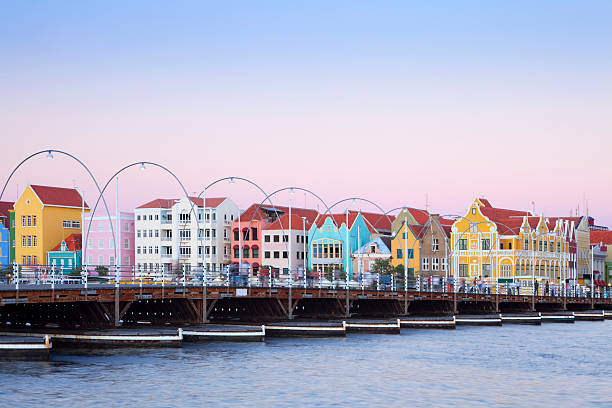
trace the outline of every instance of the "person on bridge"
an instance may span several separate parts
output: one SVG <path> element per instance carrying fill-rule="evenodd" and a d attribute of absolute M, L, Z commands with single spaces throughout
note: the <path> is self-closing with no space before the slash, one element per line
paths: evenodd
<path fill-rule="evenodd" d="M 545 295 L 548 296 L 549 294 L 550 286 L 549 288 L 549 283 L 550 282 L 546 281 L 545 286 Z"/>
<path fill-rule="evenodd" d="M 534 295 L 536 295 L 537 297 L 538 293 L 539 285 L 539 281 L 537 280 L 535 280 L 534 285 Z"/>

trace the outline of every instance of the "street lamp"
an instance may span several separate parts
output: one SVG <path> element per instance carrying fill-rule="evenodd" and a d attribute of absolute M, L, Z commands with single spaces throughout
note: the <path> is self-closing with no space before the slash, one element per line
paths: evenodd
<path fill-rule="evenodd" d="M 303 227 L 303 238 L 302 236 L 303 244 L 303 254 L 302 258 L 303 262 L 304 280 L 304 289 L 308 288 L 307 287 L 307 260 L 308 260 L 306 244 L 306 231 L 305 227 L 306 217 L 302 215 Z"/>

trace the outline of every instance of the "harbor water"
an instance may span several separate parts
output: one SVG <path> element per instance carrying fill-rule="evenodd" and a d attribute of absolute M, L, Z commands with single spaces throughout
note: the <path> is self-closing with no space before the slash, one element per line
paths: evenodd
<path fill-rule="evenodd" d="M 546 324 L 541 326 L 461 327 L 456 330 L 425 330 L 403 329 L 401 335 L 351 334 L 344 338 L 291 338 L 269 339 L 260 343 L 185 343 L 182 348 L 143 348 L 74 352 L 54 350 L 49 362 L 0 362 L 0 402 L 5 407 L 96 407 L 119 406 L 125 407 L 282 406 L 350 406 L 354 407 L 393 406 L 444 406 L 467 407 L 513 406 L 536 407 L 612 406 L 612 355 L 609 351 L 612 334 L 612 321 L 566 324 Z"/>

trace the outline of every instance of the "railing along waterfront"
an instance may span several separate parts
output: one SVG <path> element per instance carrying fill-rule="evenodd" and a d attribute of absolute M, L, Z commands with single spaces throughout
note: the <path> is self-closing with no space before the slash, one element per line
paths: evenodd
<path fill-rule="evenodd" d="M 10 286 L 23 286 L 34 287 L 38 285 L 81 285 L 86 287 L 93 285 L 161 285 L 202 286 L 205 274 L 207 286 L 212 287 L 253 288 L 286 288 L 345 289 L 348 285 L 349 291 L 356 292 L 362 290 L 401 294 L 403 290 L 403 278 L 391 275 L 370 274 L 346 281 L 317 271 L 296 271 L 290 280 L 288 273 L 261 271 L 257 276 L 246 276 L 232 270 L 206 271 L 201 267 L 191 267 L 187 265 L 179 265 L 175 268 L 122 265 L 87 266 L 73 269 L 54 265 L 13 265 L 0 271 L 0 288 Z M 564 287 L 558 284 L 546 284 L 545 280 L 535 288 L 529 286 L 518 286 L 512 283 L 497 283 L 489 279 L 477 284 L 469 283 L 466 278 L 455 285 L 452 278 L 439 277 L 431 278 L 418 276 L 409 280 L 408 288 L 410 292 L 424 293 L 467 294 L 546 297 L 555 298 L 591 298 L 590 284 L 570 286 Z M 592 299 L 609 299 L 612 295 L 612 287 L 595 287 Z"/>

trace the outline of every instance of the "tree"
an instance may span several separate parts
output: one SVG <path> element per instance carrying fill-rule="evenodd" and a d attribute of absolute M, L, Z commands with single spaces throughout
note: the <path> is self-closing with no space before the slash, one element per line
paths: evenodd
<path fill-rule="evenodd" d="M 378 273 L 381 275 L 387 275 L 391 274 L 391 265 L 390 260 L 386 259 L 377 259 L 374 263 L 372 270 L 374 273 Z"/>

